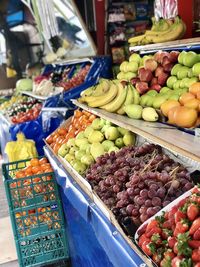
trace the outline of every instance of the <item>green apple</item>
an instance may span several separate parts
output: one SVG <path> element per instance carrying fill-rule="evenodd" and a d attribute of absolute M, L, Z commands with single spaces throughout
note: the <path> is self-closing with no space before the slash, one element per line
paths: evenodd
<path fill-rule="evenodd" d="M 189 78 L 185 78 L 181 80 L 180 84 L 180 88 L 188 87 L 186 85 L 189 80 Z"/>
<path fill-rule="evenodd" d="M 176 90 L 180 88 L 180 86 L 181 80 L 177 80 L 173 85 L 173 89 Z"/>
<path fill-rule="evenodd" d="M 180 95 L 175 93 L 171 95 L 168 99 L 169 100 L 174 100 L 178 101 L 180 96 L 178 96 Z"/>
<path fill-rule="evenodd" d="M 128 130 L 118 126 L 117 128 L 121 135 L 123 136 L 130 131 Z"/>
<path fill-rule="evenodd" d="M 125 73 L 125 75 L 124 79 L 128 81 L 132 80 L 131 79 L 136 77 L 137 75 L 138 74 L 128 71 L 130 72 Z"/>
<path fill-rule="evenodd" d="M 129 62 L 127 66 L 127 70 L 130 72 L 135 73 L 137 72 L 138 68 L 139 67 L 137 62 L 133 61 L 132 61 L 130 62 Z"/>
<path fill-rule="evenodd" d="M 62 156 L 60 157 L 65 157 L 68 152 L 69 152 L 69 148 L 66 142 L 65 144 L 64 144 L 60 147 L 58 151 L 58 155 Z"/>
<path fill-rule="evenodd" d="M 76 146 L 79 147 L 83 144 L 88 144 L 88 139 L 86 138 L 82 138 L 80 139 L 76 139 L 75 142 Z"/>
<path fill-rule="evenodd" d="M 114 151 L 114 152 L 118 152 L 119 150 L 119 148 L 115 146 L 114 146 L 110 148 L 108 152 L 109 153 L 110 153 Z"/>
<path fill-rule="evenodd" d="M 182 68 L 182 65 L 181 64 L 178 64 L 174 65 L 174 66 L 171 71 L 171 75 L 176 76 L 178 71 Z"/>
<path fill-rule="evenodd" d="M 131 56 L 129 58 L 129 62 L 133 62 L 131 61 L 136 62 L 139 64 L 141 60 L 141 58 L 139 54 L 135 53 L 131 54 Z"/>
<path fill-rule="evenodd" d="M 115 143 L 112 141 L 108 140 L 104 140 L 102 143 L 103 146 L 105 151 L 108 151 L 111 147 L 115 146 Z"/>
<path fill-rule="evenodd" d="M 178 62 L 183 65 L 183 61 L 185 57 L 187 54 L 187 52 L 186 51 L 182 51 L 179 55 L 178 58 Z"/>
<path fill-rule="evenodd" d="M 123 72 L 127 72 L 126 68 L 127 68 L 129 62 L 127 61 L 125 61 L 121 63 L 120 67 L 120 71 Z"/>
<path fill-rule="evenodd" d="M 134 133 L 130 132 L 126 134 L 123 136 L 123 141 L 125 146 L 134 145 L 135 145 L 136 139 L 136 135 Z"/>
<path fill-rule="evenodd" d="M 77 160 L 81 160 L 82 156 L 85 155 L 85 151 L 81 150 L 79 150 L 75 152 L 75 157 Z"/>
<path fill-rule="evenodd" d="M 199 62 L 199 56 L 195 53 L 196 52 L 191 51 L 187 52 L 184 56 L 183 54 L 183 65 L 184 65 L 188 67 L 192 67 L 195 63 Z"/>
<path fill-rule="evenodd" d="M 155 97 L 153 103 L 153 108 L 158 109 L 159 109 L 162 104 L 166 101 L 167 97 L 163 95 L 159 95 Z"/>
<path fill-rule="evenodd" d="M 174 84 L 177 80 L 177 77 L 175 76 L 170 76 L 167 80 L 167 87 L 172 89 Z"/>
<path fill-rule="evenodd" d="M 81 163 L 85 164 L 86 165 L 90 165 L 94 162 L 94 158 L 91 156 L 93 155 L 88 154 L 84 155 L 81 159 Z"/>
<path fill-rule="evenodd" d="M 105 120 L 99 119 L 101 118 L 97 118 L 94 120 L 93 121 L 91 125 L 91 127 L 95 130 L 101 130 L 105 124 Z"/>
<path fill-rule="evenodd" d="M 184 66 L 184 67 L 181 68 L 177 73 L 177 77 L 180 81 L 181 80 L 184 78 L 188 77 L 188 74 L 189 68 Z"/>
<path fill-rule="evenodd" d="M 130 105 L 126 105 L 124 108 L 124 112 L 125 111 L 129 118 L 137 119 L 141 119 L 142 117 L 142 111 L 143 109 L 141 105 L 132 104 L 128 104 Z"/>
<path fill-rule="evenodd" d="M 154 96 L 158 95 L 158 92 L 156 90 L 150 90 L 145 94 L 150 96 Z"/>
<path fill-rule="evenodd" d="M 106 128 L 105 134 L 105 138 L 108 140 L 112 141 L 117 139 L 120 135 L 119 131 L 118 131 L 117 127 L 111 126 L 107 129 Z"/>
<path fill-rule="evenodd" d="M 123 138 L 121 137 L 117 138 L 115 141 L 115 145 L 120 148 L 124 146 Z"/>
<path fill-rule="evenodd" d="M 75 156 L 71 154 L 69 154 L 69 153 L 65 155 L 64 159 L 70 163 L 71 162 L 75 160 Z"/>
<path fill-rule="evenodd" d="M 192 68 L 193 76 L 199 76 L 200 72 L 200 62 L 199 62 L 195 64 L 194 64 Z"/>
<path fill-rule="evenodd" d="M 100 131 L 94 130 L 88 137 L 88 139 L 89 143 L 102 142 L 104 140 L 104 136 L 102 132 Z"/>

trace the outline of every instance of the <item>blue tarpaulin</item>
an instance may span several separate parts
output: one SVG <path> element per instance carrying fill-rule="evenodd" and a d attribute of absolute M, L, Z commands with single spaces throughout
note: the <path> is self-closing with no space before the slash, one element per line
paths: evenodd
<path fill-rule="evenodd" d="M 45 147 L 45 153 L 54 169 L 57 181 L 60 186 L 62 201 L 67 223 L 67 232 L 71 261 L 73 267 L 143 267 L 148 266 L 144 262 L 130 246 L 127 242 L 97 206 L 91 200 L 81 189 L 70 175 L 64 168 L 48 147 Z"/>

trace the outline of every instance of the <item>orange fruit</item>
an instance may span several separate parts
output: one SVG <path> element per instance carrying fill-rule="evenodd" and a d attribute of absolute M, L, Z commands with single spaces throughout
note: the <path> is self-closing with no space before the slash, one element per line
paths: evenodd
<path fill-rule="evenodd" d="M 200 102 L 200 100 L 199 100 L 195 98 L 193 99 L 192 99 L 186 102 L 184 105 L 186 107 L 198 110 Z"/>
<path fill-rule="evenodd" d="M 74 111 L 74 117 L 79 118 L 82 116 L 82 112 L 78 109 Z"/>
<path fill-rule="evenodd" d="M 179 99 L 179 102 L 183 105 L 189 101 L 189 100 L 194 99 L 195 99 L 195 97 L 192 93 L 188 92 L 187 92 L 183 94 L 182 94 Z"/>
<path fill-rule="evenodd" d="M 168 112 L 168 123 L 173 124 L 175 124 L 175 117 L 174 119 L 175 111 L 180 107 L 178 106 L 171 108 Z"/>
<path fill-rule="evenodd" d="M 47 158 L 43 157 L 45 158 L 41 158 L 39 161 L 40 165 L 47 163 L 48 163 L 48 162 Z"/>
<path fill-rule="evenodd" d="M 174 120 L 176 125 L 182 127 L 188 128 L 192 127 L 195 123 L 198 117 L 198 114 L 196 110 L 194 109 L 189 108 L 185 107 L 178 107 L 175 112 L 174 115 Z"/>
<path fill-rule="evenodd" d="M 23 170 L 19 170 L 21 171 L 16 172 L 16 178 L 22 178 L 26 177 L 26 175 L 24 171 Z"/>
<path fill-rule="evenodd" d="M 199 91 L 200 93 L 200 82 L 196 82 L 192 84 L 189 88 L 189 92 L 196 96 Z"/>
<path fill-rule="evenodd" d="M 38 166 L 33 166 L 32 169 L 32 173 L 35 174 L 37 174 L 40 170 L 41 172 L 41 168 L 38 164 Z"/>
<path fill-rule="evenodd" d="M 171 108 L 175 107 L 180 106 L 180 103 L 178 101 L 174 100 L 168 100 L 166 101 L 162 104 L 160 108 L 163 114 L 163 115 L 167 117 L 168 116 L 168 112 L 169 112 Z"/>
<path fill-rule="evenodd" d="M 198 93 L 197 91 L 196 97 L 199 101 L 200 99 L 200 90 Z"/>
<path fill-rule="evenodd" d="M 53 137 L 54 136 L 50 135 L 46 138 L 46 142 L 49 144 L 51 144 L 53 141 Z"/>
<path fill-rule="evenodd" d="M 58 130 L 58 134 L 61 135 L 66 135 L 67 134 L 67 130 L 64 128 L 59 128 Z"/>
<path fill-rule="evenodd" d="M 30 164 L 32 167 L 35 166 L 39 166 L 40 165 L 39 160 L 40 159 L 34 158 L 30 160 Z"/>

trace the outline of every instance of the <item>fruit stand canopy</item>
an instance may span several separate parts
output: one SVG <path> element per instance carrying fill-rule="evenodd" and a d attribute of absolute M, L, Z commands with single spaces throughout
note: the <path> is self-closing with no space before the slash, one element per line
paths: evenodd
<path fill-rule="evenodd" d="M 10 0 L 8 1 L 7 10 L 7 21 L 9 26 L 12 27 L 22 24 L 24 21 L 24 7 L 23 3 L 19 0 Z M 0 3 L 1 5 L 1 0 Z"/>

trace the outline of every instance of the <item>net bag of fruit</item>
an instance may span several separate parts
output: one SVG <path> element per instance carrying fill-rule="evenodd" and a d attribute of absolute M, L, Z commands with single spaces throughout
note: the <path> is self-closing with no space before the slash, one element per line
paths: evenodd
<path fill-rule="evenodd" d="M 17 139 L 16 141 L 12 141 L 7 143 L 5 148 L 5 152 L 8 156 L 9 162 L 17 161 L 37 157 L 38 155 L 34 141 L 30 139 L 26 139 L 25 135 L 21 132 L 17 134 Z"/>

